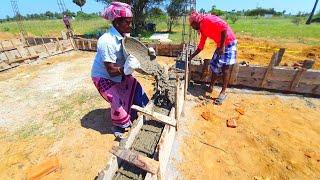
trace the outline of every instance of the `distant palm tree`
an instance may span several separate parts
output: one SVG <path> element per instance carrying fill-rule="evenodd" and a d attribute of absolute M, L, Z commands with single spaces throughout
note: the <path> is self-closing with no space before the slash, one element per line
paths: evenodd
<path fill-rule="evenodd" d="M 318 0 L 316 0 L 313 8 L 307 21 L 306 24 L 311 24 L 312 18 L 316 9 L 318 2 Z"/>

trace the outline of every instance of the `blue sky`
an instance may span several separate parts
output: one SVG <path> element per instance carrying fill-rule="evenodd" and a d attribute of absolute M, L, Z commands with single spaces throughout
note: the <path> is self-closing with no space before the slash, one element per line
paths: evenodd
<path fill-rule="evenodd" d="M 300 11 L 305 12 L 310 12 L 313 6 L 315 0 L 197 0 L 197 9 L 203 8 L 207 10 L 211 9 L 212 5 L 216 5 L 218 9 L 227 10 L 231 10 L 235 9 L 238 10 L 247 9 L 251 9 L 257 7 L 257 6 L 265 8 L 274 8 L 278 11 L 283 11 L 284 9 L 288 13 L 296 14 Z M 47 11 L 58 12 L 59 10 L 56 0 L 18 0 L 18 4 L 19 8 L 21 14 L 26 15 L 24 14 L 38 13 Z M 102 3 L 98 3 L 94 0 L 87 0 L 87 2 L 83 8 L 84 12 L 98 12 L 102 10 L 104 6 Z M 6 15 L 13 16 L 13 12 L 11 7 L 10 0 L 1 0 L 0 11 L 0 18 L 4 18 Z M 72 0 L 64 0 L 66 7 L 72 11 L 76 12 L 80 10 L 79 7 L 72 3 Z M 318 4 L 317 12 L 320 8 L 320 4 Z"/>

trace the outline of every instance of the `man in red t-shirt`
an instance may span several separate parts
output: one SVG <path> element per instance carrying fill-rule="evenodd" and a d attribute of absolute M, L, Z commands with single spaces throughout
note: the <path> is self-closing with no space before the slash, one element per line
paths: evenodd
<path fill-rule="evenodd" d="M 236 51 L 237 41 L 235 35 L 231 29 L 226 22 L 217 16 L 209 14 L 201 14 L 193 11 L 189 18 L 190 25 L 201 34 L 201 38 L 198 46 L 194 53 L 190 56 L 189 60 L 190 60 L 202 51 L 204 47 L 207 38 L 211 39 L 215 42 L 217 47 L 213 55 L 212 59 L 210 63 L 210 68 L 212 71 L 212 77 L 209 89 L 209 92 L 212 92 L 213 86 L 218 78 L 221 74 L 223 78 L 223 86 L 221 91 L 219 95 L 216 99 L 214 103 L 220 105 L 226 97 L 226 89 L 229 82 L 231 66 L 236 63 Z"/>

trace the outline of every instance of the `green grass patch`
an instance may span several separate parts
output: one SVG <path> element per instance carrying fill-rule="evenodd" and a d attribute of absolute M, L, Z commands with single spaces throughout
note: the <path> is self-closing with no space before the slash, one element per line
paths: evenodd
<path fill-rule="evenodd" d="M 39 134 L 39 130 L 41 127 L 41 125 L 36 123 L 30 125 L 29 124 L 24 126 L 17 131 L 16 134 L 17 138 L 22 139 L 24 139 L 35 136 L 35 135 Z"/>
<path fill-rule="evenodd" d="M 230 22 L 229 23 L 233 30 L 239 35 L 247 35 L 260 38 L 272 39 L 284 42 L 294 42 L 315 45 L 320 45 L 320 23 L 313 23 L 310 25 L 305 25 L 305 19 L 302 20 L 300 24 L 294 24 L 294 17 L 287 18 L 277 17 L 266 19 L 267 18 L 240 17 L 238 21 L 234 24 Z M 24 21 L 25 29 L 31 34 L 37 36 L 45 36 L 60 35 L 60 31 L 65 30 L 62 20 L 40 20 L 36 21 Z M 76 34 L 82 34 L 93 35 L 100 31 L 104 32 L 110 25 L 110 23 L 99 17 L 88 20 L 72 20 L 72 25 Z M 168 37 L 173 40 L 173 43 L 180 43 L 182 39 L 182 21 L 181 21 L 173 26 L 173 31 Z M 157 18 L 150 19 L 146 22 L 152 22 L 156 24 L 156 32 L 167 32 L 167 19 L 163 17 Z M 1 24 L 0 25 L 0 31 L 5 32 L 10 32 L 16 34 L 19 32 L 16 22 L 6 22 Z M 143 40 L 147 42 L 151 34 L 150 32 L 141 34 Z M 189 26 L 186 27 L 186 32 L 189 32 Z"/>
<path fill-rule="evenodd" d="M 242 35 L 247 35 L 255 37 L 262 38 L 281 40 L 286 40 L 290 42 L 295 42 L 316 45 L 320 45 L 320 24 L 314 23 L 310 25 L 305 25 L 305 20 L 300 24 L 298 25 L 292 22 L 294 18 L 272 18 L 268 19 L 260 18 L 257 19 L 253 18 L 240 18 L 235 24 L 229 23 L 234 31 L 238 34 Z"/>
<path fill-rule="evenodd" d="M 60 35 L 61 31 L 65 29 L 64 25 L 62 21 L 63 20 L 30 20 L 28 21 L 24 21 L 24 25 L 25 29 L 30 35 L 37 36 L 45 36 Z M 105 20 L 101 18 L 93 18 L 95 19 L 83 20 L 71 20 L 72 26 L 76 34 L 84 34 L 96 32 L 100 30 L 105 30 L 109 27 L 110 23 Z M 16 22 L 8 22 L 0 24 L 0 30 L 3 32 L 9 32 L 17 35 L 19 34 L 19 30 Z"/>

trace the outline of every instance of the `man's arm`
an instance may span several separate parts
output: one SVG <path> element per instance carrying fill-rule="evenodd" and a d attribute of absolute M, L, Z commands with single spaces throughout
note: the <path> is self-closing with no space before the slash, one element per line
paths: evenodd
<path fill-rule="evenodd" d="M 197 55 L 201 52 L 201 49 L 197 48 L 191 55 L 188 60 L 190 61 Z"/>
<path fill-rule="evenodd" d="M 197 48 L 192 54 L 189 58 L 188 60 L 191 61 L 191 59 L 192 59 L 202 51 L 205 45 L 205 44 L 207 37 L 203 35 L 201 35 L 200 41 Z"/>
<path fill-rule="evenodd" d="M 124 70 L 123 67 L 121 67 L 114 63 L 108 62 L 104 62 L 104 64 L 106 68 L 107 71 L 111 77 L 113 77 L 117 76 L 122 75 L 124 74 Z"/>
<path fill-rule="evenodd" d="M 218 51 L 219 55 L 220 55 L 224 54 L 225 50 L 225 43 L 227 36 L 227 32 L 228 31 L 224 30 L 222 31 L 221 32 L 221 36 L 220 34 L 221 38 L 220 41 L 220 45 L 218 49 Z"/>

